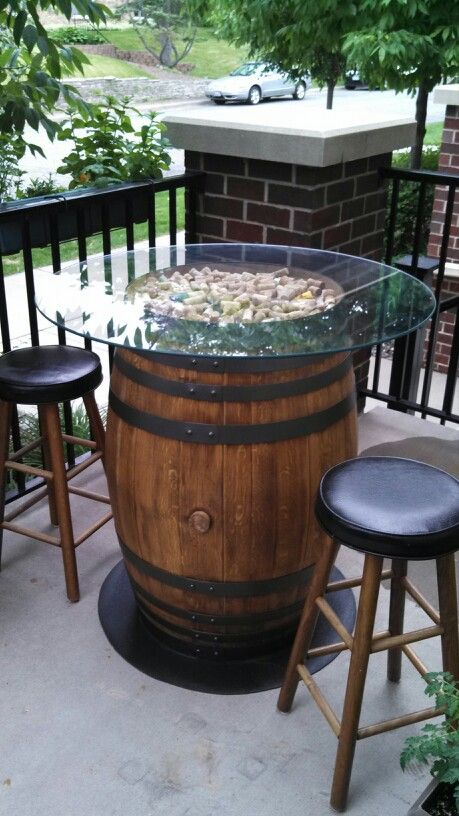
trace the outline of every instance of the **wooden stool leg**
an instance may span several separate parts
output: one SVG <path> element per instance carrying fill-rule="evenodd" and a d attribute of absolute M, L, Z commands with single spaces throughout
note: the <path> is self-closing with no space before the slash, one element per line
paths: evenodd
<path fill-rule="evenodd" d="M 54 526 L 58 526 L 58 520 L 53 482 L 47 482 L 47 491 L 50 521 Z M 52 467 L 48 440 L 45 434 L 42 442 L 43 451 L 44 465 L 47 470 L 52 470 Z M 37 405 L 40 423 L 40 428 L 43 429 L 42 405 Z"/>
<path fill-rule="evenodd" d="M 366 555 L 365 560 L 354 637 L 340 732 L 330 802 L 333 808 L 340 811 L 345 809 L 354 755 L 362 701 L 369 658 L 383 562 L 383 557 Z"/>
<path fill-rule="evenodd" d="M 43 433 L 47 440 L 54 479 L 54 492 L 60 535 L 66 585 L 68 599 L 74 602 L 79 601 L 79 590 L 75 551 L 64 459 L 58 408 L 57 404 L 46 404 L 41 406 L 43 426 Z"/>
<path fill-rule="evenodd" d="M 104 453 L 105 449 L 105 431 L 93 391 L 84 396 L 83 399 L 87 414 L 89 418 L 92 435 L 97 445 L 98 449 Z M 102 457 L 102 461 L 104 461 L 104 457 Z"/>
<path fill-rule="evenodd" d="M 404 559 L 393 559 L 392 563 L 393 577 L 391 581 L 390 596 L 389 621 L 389 630 L 390 634 L 395 636 L 403 633 L 403 629 L 406 593 L 401 580 L 407 576 L 407 561 Z M 388 680 L 392 682 L 399 682 L 401 674 L 402 651 L 400 647 L 388 649 L 387 676 Z"/>
<path fill-rule="evenodd" d="M 296 668 L 298 664 L 302 663 L 316 624 L 319 610 L 315 602 L 318 597 L 322 596 L 325 592 L 330 572 L 340 546 L 328 538 L 324 547 L 323 554 L 320 561 L 316 563 L 307 593 L 303 611 L 290 656 L 284 680 L 280 692 L 277 705 L 280 711 L 286 712 L 290 710 L 295 695 L 299 680 L 299 676 Z"/>
<path fill-rule="evenodd" d="M 440 619 L 445 631 L 441 638 L 443 666 L 443 671 L 451 673 L 455 679 L 459 681 L 459 655 L 457 598 L 455 564 L 455 555 L 452 553 L 436 559 L 437 577 Z"/>
<path fill-rule="evenodd" d="M 5 462 L 8 456 L 12 409 L 12 404 L 6 401 L 0 400 L 0 524 L 3 522 L 4 514 L 6 479 Z M 1 562 L 3 538 L 3 529 L 0 525 L 0 571 L 1 569 Z"/>

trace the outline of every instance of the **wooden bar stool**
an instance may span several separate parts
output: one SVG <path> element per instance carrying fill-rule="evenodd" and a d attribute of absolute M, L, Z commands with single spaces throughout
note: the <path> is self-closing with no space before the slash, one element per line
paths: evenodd
<path fill-rule="evenodd" d="M 69 480 L 103 457 L 105 434 L 93 391 L 102 382 L 102 372 L 99 357 L 93 352 L 71 346 L 42 346 L 15 350 L 4 354 L 0 359 L 0 557 L 3 531 L 8 530 L 60 547 L 62 552 L 68 600 L 79 601 L 79 590 L 75 548 L 110 519 L 112 515 L 110 511 L 75 539 L 70 510 L 69 493 L 110 504 L 108 497 L 67 484 Z M 13 404 L 37 404 L 41 431 L 41 436 L 8 457 Z M 5 496 L 6 474 L 8 469 L 44 478 L 47 484 L 33 493 L 32 497 L 5 516 Z M 83 397 L 94 440 L 85 440 L 61 433 L 58 403 Z M 59 538 L 18 525 L 12 521 L 47 495 L 51 523 L 59 528 Z M 91 455 L 66 472 L 62 441 L 89 447 Z M 43 449 L 45 469 L 22 464 L 21 460 L 26 453 L 41 445 Z"/>
<path fill-rule="evenodd" d="M 439 635 L 441 639 L 443 669 L 459 680 L 458 620 L 454 553 L 459 547 L 459 480 L 436 468 L 413 460 L 391 457 L 369 457 L 349 460 L 329 470 L 322 479 L 316 503 L 316 517 L 332 539 L 315 568 L 278 702 L 279 710 L 286 712 L 290 710 L 299 680 L 303 681 L 338 738 L 338 745 L 330 803 L 338 811 L 345 810 L 356 741 L 361 739 L 439 715 L 442 711 L 431 708 L 359 728 L 362 699 L 370 653 L 388 650 L 388 680 L 395 682 L 400 680 L 402 652 L 423 676 L 428 671 L 409 644 Z M 340 643 L 328 648 L 328 652 L 350 650 L 351 656 L 346 692 L 341 723 L 302 661 L 320 610 L 342 638 Z M 347 631 L 324 598 L 324 593 L 350 586 L 361 586 L 354 636 Z M 434 609 L 407 577 L 407 560 L 436 560 L 439 612 Z M 362 578 L 336 582 L 327 586 L 328 576 L 339 546 L 338 542 L 366 554 Z M 430 618 L 433 625 L 403 634 L 404 603 L 407 591 Z M 374 622 L 381 578 L 391 578 L 390 603 L 388 630 L 374 634 Z M 383 571 L 383 557 L 392 558 L 392 569 Z M 323 651 L 323 647 L 307 652 L 307 656 Z"/>

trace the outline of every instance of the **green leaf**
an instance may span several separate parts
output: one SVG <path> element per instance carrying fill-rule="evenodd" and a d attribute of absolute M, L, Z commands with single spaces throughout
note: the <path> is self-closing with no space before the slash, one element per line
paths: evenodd
<path fill-rule="evenodd" d="M 24 28 L 23 35 L 23 40 L 30 53 L 37 42 L 37 31 L 34 25 L 29 24 Z"/>
<path fill-rule="evenodd" d="M 13 35 L 15 43 L 19 46 L 21 39 L 27 20 L 27 12 L 23 9 L 19 11 L 13 26 Z"/>

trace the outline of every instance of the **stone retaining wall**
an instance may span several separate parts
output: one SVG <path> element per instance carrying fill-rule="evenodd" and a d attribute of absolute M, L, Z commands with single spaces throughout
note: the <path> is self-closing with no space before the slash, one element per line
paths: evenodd
<path fill-rule="evenodd" d="M 86 100 L 95 102 L 99 100 L 101 96 L 112 95 L 119 99 L 124 96 L 128 96 L 133 105 L 153 103 L 157 100 L 166 99 L 178 99 L 187 98 L 192 99 L 204 94 L 204 90 L 207 84 L 208 80 L 187 80 L 185 84 L 181 78 L 177 80 L 172 79 L 163 80 L 151 79 L 147 77 L 127 78 L 123 79 L 110 77 L 92 79 L 68 80 L 82 95 Z"/>

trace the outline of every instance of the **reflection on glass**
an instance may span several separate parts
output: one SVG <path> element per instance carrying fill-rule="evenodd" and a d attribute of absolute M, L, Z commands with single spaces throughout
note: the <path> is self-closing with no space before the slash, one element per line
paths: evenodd
<path fill-rule="evenodd" d="M 433 311 L 434 299 L 429 289 L 406 273 L 368 260 L 323 251 L 262 245 L 220 244 L 202 245 L 113 253 L 110 257 L 89 259 L 83 263 L 70 265 L 57 275 L 41 276 L 36 288 L 37 306 L 50 320 L 72 332 L 117 345 L 165 353 L 230 356 L 268 356 L 320 354 L 369 346 L 410 332 L 426 321 Z M 202 286 L 204 268 L 219 272 L 222 280 Z M 195 287 L 192 293 L 182 283 L 187 272 Z M 240 289 L 237 282 L 245 271 L 246 284 Z M 197 311 L 188 305 L 197 300 L 199 307 Z M 194 279 L 189 270 L 197 270 L 198 278 Z"/>

